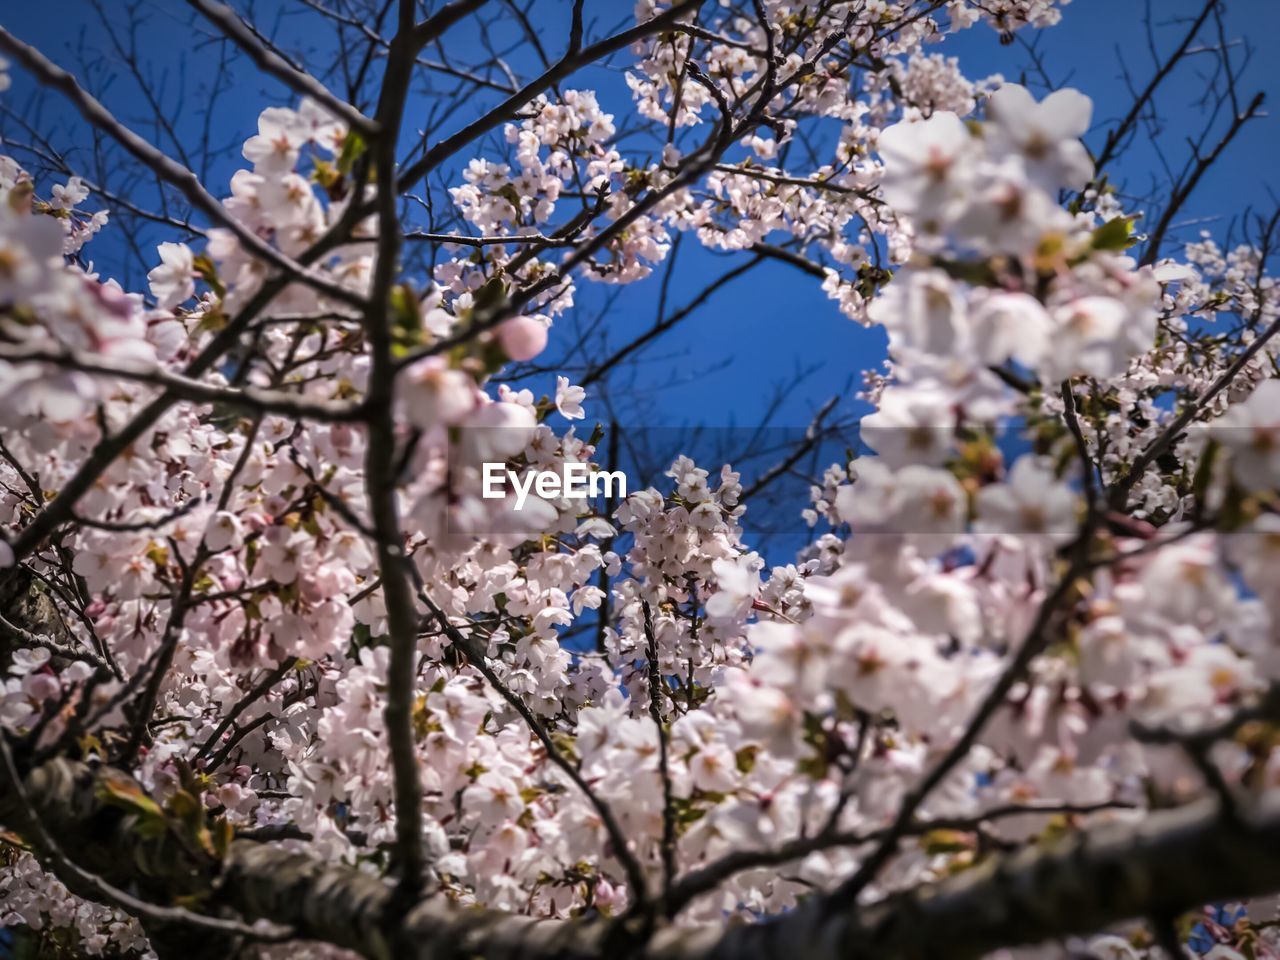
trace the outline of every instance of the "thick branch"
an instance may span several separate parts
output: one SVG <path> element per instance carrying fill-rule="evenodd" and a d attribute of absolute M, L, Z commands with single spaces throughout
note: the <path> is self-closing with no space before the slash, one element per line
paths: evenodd
<path fill-rule="evenodd" d="M 773 925 L 733 930 L 711 952 L 712 957 L 739 960 L 777 960 L 784 956 L 801 956 L 815 960 L 861 957 L 892 957 L 896 960 L 971 960 L 1001 948 L 1097 932 L 1125 919 L 1181 913 L 1209 902 L 1246 899 L 1280 887 L 1280 804 L 1272 803 L 1234 828 L 1213 802 L 1153 814 L 1137 825 L 1125 824 L 1078 834 L 1050 849 L 1031 848 L 1012 857 L 994 859 L 951 880 L 853 911 L 829 912 L 822 897 Z"/>
<path fill-rule="evenodd" d="M 7 781 L 12 784 L 12 810 L 5 815 L 21 828 L 42 861 L 50 866 L 67 887 L 79 894 L 120 909 L 140 919 L 167 926 L 178 925 L 190 927 L 216 937 L 248 937 L 278 940 L 292 937 L 291 931 L 278 929 L 255 930 L 237 921 L 197 914 L 181 907 L 169 907 L 141 900 L 75 863 L 62 849 L 43 822 L 38 806 L 28 795 L 7 742 L 0 735 L 0 767 Z"/>
<path fill-rule="evenodd" d="M 107 661 L 86 647 L 74 647 L 64 643 L 51 636 L 34 633 L 8 620 L 4 615 L 0 613 L 0 635 L 6 636 L 17 643 L 32 648 L 39 648 L 47 650 L 53 655 L 73 660 L 81 660 L 98 670 L 110 673 L 111 667 Z"/>
<path fill-rule="evenodd" d="M 1280 802 L 1273 801 L 1233 822 L 1224 820 L 1211 802 L 1153 814 L 1140 821 L 1073 835 L 1051 848 L 1031 848 L 1011 857 L 995 858 L 954 878 L 867 906 L 832 912 L 823 896 L 775 922 L 727 929 L 723 926 L 661 929 L 635 956 L 651 960 L 842 960 L 863 957 L 971 959 L 1000 948 L 1098 931 L 1122 920 L 1187 911 L 1209 902 L 1252 898 L 1280 890 Z M 25 791 L 50 832 L 107 882 L 132 880 L 145 889 L 213 893 L 213 904 L 234 910 L 248 920 L 267 919 L 294 927 L 299 936 L 345 946 L 375 960 L 442 960 L 477 955 L 532 960 L 602 960 L 611 926 L 606 920 L 542 921 L 479 908 L 457 908 L 440 896 L 419 901 L 397 922 L 388 910 L 392 890 L 369 873 L 255 841 L 235 840 L 221 868 L 193 862 L 172 846 L 164 857 L 166 838 L 148 837 L 130 828 L 128 817 L 102 800 L 104 780 L 133 781 L 116 771 L 59 758 L 24 774 Z M 24 821 L 11 777 L 0 779 L 0 824 L 22 830 Z"/>
<path fill-rule="evenodd" d="M 460 19 L 484 4 L 488 0 L 453 0 L 427 19 L 414 27 L 412 31 L 412 39 L 415 51 L 434 41 Z"/>
<path fill-rule="evenodd" d="M 379 574 L 386 611 L 390 652 L 384 718 L 393 774 L 397 864 L 400 879 L 396 907 L 402 909 L 419 896 L 424 871 L 422 793 L 412 719 L 415 692 L 417 616 L 409 579 L 396 491 L 396 436 L 394 410 L 395 367 L 392 352 L 391 295 L 397 270 L 400 226 L 397 210 L 396 147 L 408 93 L 415 46 L 413 36 L 414 0 L 399 0 L 399 28 L 391 44 L 375 118 L 385 134 L 374 144 L 373 159 L 377 183 L 376 206 L 378 242 L 365 325 L 370 349 L 371 373 L 367 402 L 368 438 L 365 463 L 368 510 L 376 542 Z"/>

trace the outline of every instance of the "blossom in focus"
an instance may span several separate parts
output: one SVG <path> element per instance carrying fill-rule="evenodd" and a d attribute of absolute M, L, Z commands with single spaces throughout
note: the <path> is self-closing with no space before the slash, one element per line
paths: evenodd
<path fill-rule="evenodd" d="M 582 419 L 585 415 L 581 406 L 581 401 L 587 396 L 584 388 L 571 384 L 567 377 L 559 376 L 557 380 L 555 403 L 560 414 L 569 420 Z"/>
<path fill-rule="evenodd" d="M 161 309 L 171 309 L 188 300 L 195 293 L 195 276 L 194 256 L 187 244 L 166 242 L 160 244 L 157 249 L 161 260 L 161 265 L 152 269 L 147 275 L 151 291 Z"/>

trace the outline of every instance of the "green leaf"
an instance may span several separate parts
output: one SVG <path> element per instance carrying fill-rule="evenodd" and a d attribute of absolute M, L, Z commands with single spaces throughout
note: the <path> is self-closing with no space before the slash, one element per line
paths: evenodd
<path fill-rule="evenodd" d="M 316 157 L 313 163 L 311 179 L 327 190 L 333 187 L 341 178 L 334 163 Z"/>
<path fill-rule="evenodd" d="M 144 793 L 139 785 L 128 779 L 102 779 L 98 790 L 99 798 L 110 805 L 120 808 L 150 820 L 164 821 L 164 813 L 158 804 Z"/>
<path fill-rule="evenodd" d="M 507 200 L 517 214 L 521 212 L 521 196 L 513 184 L 505 184 L 504 186 L 495 191 L 497 195 Z"/>
<path fill-rule="evenodd" d="M 477 290 L 474 296 L 472 312 L 474 316 L 482 316 L 488 313 L 494 312 L 507 301 L 507 289 L 501 278 L 493 277 Z"/>
<path fill-rule="evenodd" d="M 932 264 L 951 277 L 974 286 L 996 287 L 1000 284 L 991 265 L 985 261 L 966 261 L 952 260 L 941 257 L 935 257 Z"/>
<path fill-rule="evenodd" d="M 921 845 L 927 854 L 932 855 L 962 852 L 973 848 L 974 844 L 972 835 L 961 831 L 944 829 L 931 831 L 923 836 L 921 840 Z"/>
<path fill-rule="evenodd" d="M 410 335 L 415 334 L 422 329 L 422 320 L 419 302 L 412 289 L 408 284 L 397 284 L 392 289 L 390 296 L 390 304 L 392 312 L 392 321 L 397 332 Z"/>
<path fill-rule="evenodd" d="M 208 285 L 219 298 L 224 297 L 226 292 L 225 286 L 220 279 L 217 269 L 212 259 L 206 254 L 200 254 L 193 258 L 193 265 L 196 272 Z"/>
<path fill-rule="evenodd" d="M 167 805 L 173 815 L 184 821 L 198 822 L 202 817 L 202 807 L 200 801 L 191 793 L 185 790 L 178 790 L 170 798 Z"/>
<path fill-rule="evenodd" d="M 366 150 L 367 145 L 362 136 L 354 130 L 349 130 L 344 137 L 342 150 L 337 160 L 337 168 L 340 174 L 346 175 L 350 173 L 355 163 Z"/>
<path fill-rule="evenodd" d="M 213 824 L 212 839 L 215 856 L 219 859 L 224 859 L 234 838 L 234 830 L 232 824 L 224 817 L 218 817 Z"/>
<path fill-rule="evenodd" d="M 1113 251 L 1122 251 L 1134 245 L 1137 241 L 1133 234 L 1133 219 L 1128 217 L 1118 217 L 1104 223 L 1092 231 L 1091 244 L 1094 250 Z"/>

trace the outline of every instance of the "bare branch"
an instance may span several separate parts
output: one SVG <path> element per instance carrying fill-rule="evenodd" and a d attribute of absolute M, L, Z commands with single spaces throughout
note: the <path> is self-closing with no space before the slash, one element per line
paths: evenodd
<path fill-rule="evenodd" d="M 431 147 L 423 157 L 404 171 L 401 180 L 402 187 L 411 187 L 464 146 L 512 118 L 518 110 L 541 92 L 584 66 L 625 48 L 636 41 L 666 29 L 687 12 L 700 6 L 706 0 L 680 0 L 662 14 L 563 58 L 546 71 L 514 93 L 500 104 L 462 129 Z"/>
<path fill-rule="evenodd" d="M 660 846 L 663 869 L 663 890 L 662 899 L 664 903 L 669 895 L 676 872 L 676 829 L 669 761 L 669 747 L 667 730 L 664 725 L 659 697 L 668 691 L 658 661 L 657 643 L 650 606 L 646 600 L 642 600 L 643 623 L 646 640 L 646 654 L 648 662 L 649 711 L 659 742 L 659 771 L 662 784 L 663 800 L 662 822 L 663 826 Z"/>
<path fill-rule="evenodd" d="M 40 635 L 16 625 L 0 614 L 0 632 L 8 635 L 19 643 L 29 647 L 45 649 L 54 655 L 73 660 L 81 660 L 98 670 L 111 673 L 111 667 L 105 660 L 89 649 L 82 647 L 72 647 L 46 635 Z"/>
<path fill-rule="evenodd" d="M 1150 234 L 1140 262 L 1144 265 L 1154 263 L 1159 255 L 1160 249 L 1175 217 L 1192 194 L 1203 177 L 1213 166 L 1226 148 L 1249 121 L 1260 115 L 1265 95 L 1260 91 L 1253 98 L 1244 112 L 1233 116 L 1232 122 L 1212 150 L 1201 156 L 1197 150 L 1191 170 L 1175 184 L 1172 195 L 1155 227 Z"/>
<path fill-rule="evenodd" d="M 15 362 L 36 362 L 52 364 L 62 368 L 149 384 L 163 388 L 170 396 L 195 403 L 222 404 L 251 410 L 325 422 L 355 421 L 363 417 L 363 407 L 357 403 L 313 400 L 298 394 L 250 386 L 240 387 L 224 387 L 199 381 L 144 362 L 125 359 L 105 360 L 94 354 L 63 347 L 47 347 L 40 345 L 15 345 L 0 343 L 0 359 Z"/>
<path fill-rule="evenodd" d="M 319 275 L 269 244 L 226 212 L 220 203 L 208 193 L 195 173 L 178 163 L 119 122 L 100 102 L 85 91 L 72 75 L 47 59 L 39 51 L 17 39 L 0 26 L 0 49 L 10 54 L 43 83 L 63 93 L 87 121 L 108 134 L 162 180 L 174 186 L 198 209 L 211 219 L 230 230 L 248 251 L 279 269 L 290 277 L 337 301 L 355 306 L 363 306 L 363 300 L 359 295 Z"/>
<path fill-rule="evenodd" d="M 747 501 L 788 471 L 816 445 L 821 436 L 822 422 L 840 400 L 838 395 L 832 397 L 819 409 L 806 429 L 803 438 L 785 458 L 763 473 L 739 495 L 739 502 Z"/>
<path fill-rule="evenodd" d="M 279 80 L 297 93 L 315 100 L 350 127 L 370 136 L 376 136 L 379 132 L 375 123 L 353 106 L 332 93 L 318 80 L 287 61 L 263 42 L 230 7 L 215 0 L 187 0 L 187 2 L 241 48 L 261 70 Z"/>
<path fill-rule="evenodd" d="M 412 29 L 411 35 L 415 53 L 439 37 L 461 18 L 482 6 L 488 0 L 452 0 L 429 18 Z"/>
<path fill-rule="evenodd" d="M 414 53 L 420 45 L 414 34 L 414 0 L 399 0 L 398 28 L 391 45 L 375 117 L 384 134 L 373 144 L 373 162 L 377 186 L 375 204 L 378 227 L 378 241 L 365 323 L 371 359 L 371 378 L 366 400 L 368 436 L 365 463 L 367 498 L 387 616 L 388 641 L 390 648 L 384 718 L 393 771 L 398 882 L 395 899 L 396 909 L 406 909 L 419 896 L 424 870 L 422 791 L 412 719 L 416 660 L 417 615 L 410 586 L 396 491 L 396 437 L 394 411 L 394 366 L 390 302 L 400 246 L 400 225 L 397 210 L 397 142 L 408 93 Z"/>
<path fill-rule="evenodd" d="M 1095 173 L 1100 172 L 1114 158 L 1119 147 L 1134 126 L 1162 82 L 1186 54 L 1190 45 L 1209 16 L 1218 5 L 1219 0 L 1208 0 L 1179 45 L 1160 66 L 1142 92 L 1135 96 L 1129 111 L 1116 127 L 1108 131 L 1104 145 L 1095 162 Z"/>

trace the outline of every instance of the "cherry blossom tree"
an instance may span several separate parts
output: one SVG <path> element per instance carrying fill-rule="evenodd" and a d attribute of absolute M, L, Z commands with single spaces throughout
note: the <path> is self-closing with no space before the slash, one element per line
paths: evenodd
<path fill-rule="evenodd" d="M 1179 210 L 1260 106 L 1243 94 L 1217 0 L 1209 0 L 1091 154 L 1092 102 L 1069 87 L 1040 96 L 999 76 L 971 81 L 941 49 L 956 31 L 993 29 L 1009 42 L 1060 19 L 1055 0 L 642 1 L 616 30 L 575 0 L 554 32 L 518 2 L 302 2 L 344 55 L 310 69 L 272 34 L 216 0 L 188 0 L 199 29 L 292 94 L 244 129 L 241 170 L 217 183 L 182 136 L 132 130 L 76 77 L 0 27 L 0 91 L 19 73 L 61 97 L 139 178 L 113 190 L 103 170 L 74 170 L 31 122 L 0 163 L 0 923 L 25 930 L 48 956 L 661 958 L 1280 957 L 1280 656 L 1280 291 L 1270 272 L 1280 215 L 1242 217 L 1234 238 L 1175 244 Z M 785 261 L 853 321 L 888 331 L 888 367 L 866 373 L 865 454 L 828 466 L 797 523 L 815 535 L 789 564 L 769 567 L 743 532 L 756 492 L 795 460 L 755 478 L 680 455 L 658 483 L 610 503 L 481 496 L 481 465 L 498 461 L 517 475 L 601 462 L 611 437 L 594 423 L 593 392 L 629 356 L 763 260 Z M 741 260 L 639 340 L 558 376 L 544 397 L 509 382 L 571 326 L 582 288 L 652 282 L 682 238 Z M 1141 207 L 1110 176 L 1169 75 L 1194 50 L 1216 58 L 1215 108 L 1185 161 Z M 462 64 L 448 37 L 496 17 L 512 18 L 543 67 L 521 77 L 502 58 Z M 89 260 L 103 228 L 167 239 L 136 245 L 148 272 L 134 290 Z M 575 78 L 604 61 L 625 69 L 630 116 L 612 116 Z M 498 101 L 459 125 L 451 108 L 482 92 Z M 450 108 L 420 118 L 423 86 Z"/>

